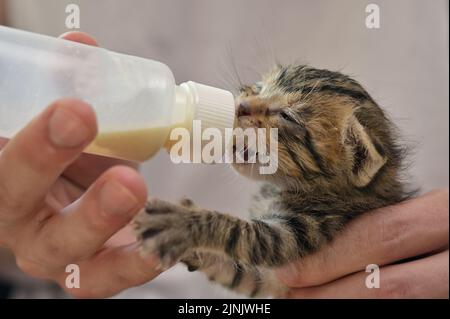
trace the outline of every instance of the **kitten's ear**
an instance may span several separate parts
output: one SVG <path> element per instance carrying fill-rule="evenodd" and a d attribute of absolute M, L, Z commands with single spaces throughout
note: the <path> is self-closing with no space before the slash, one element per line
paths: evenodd
<path fill-rule="evenodd" d="M 345 134 L 344 142 L 347 146 L 353 160 L 353 163 L 350 174 L 350 178 L 354 185 L 358 187 L 363 187 L 369 184 L 375 176 L 379 170 L 383 167 L 387 160 L 381 147 L 373 141 L 364 128 L 353 114 L 352 114 L 348 120 L 348 125 Z"/>

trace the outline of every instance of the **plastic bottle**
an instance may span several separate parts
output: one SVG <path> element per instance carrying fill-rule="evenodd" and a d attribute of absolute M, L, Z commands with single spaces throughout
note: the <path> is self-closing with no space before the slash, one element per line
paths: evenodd
<path fill-rule="evenodd" d="M 50 103 L 58 98 L 67 97 L 79 98 L 92 105 L 96 113 L 99 130 L 98 138 L 84 151 L 91 153 L 137 161 L 143 161 L 149 158 L 167 143 L 170 132 L 173 127 L 184 127 L 190 130 L 193 119 L 201 120 L 202 128 L 215 127 L 221 130 L 233 126 L 234 116 L 234 99 L 230 92 L 189 81 L 177 86 L 172 73 L 167 66 L 159 62 L 109 51 L 105 49 L 0 26 L 0 137 L 11 138 Z"/>

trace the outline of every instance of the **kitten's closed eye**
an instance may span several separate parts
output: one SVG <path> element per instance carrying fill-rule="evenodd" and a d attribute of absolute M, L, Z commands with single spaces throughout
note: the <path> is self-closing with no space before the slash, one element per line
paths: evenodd
<path fill-rule="evenodd" d="M 285 110 L 279 112 L 279 116 L 284 120 L 295 124 L 299 124 L 297 120 L 287 111 L 283 111 Z"/>

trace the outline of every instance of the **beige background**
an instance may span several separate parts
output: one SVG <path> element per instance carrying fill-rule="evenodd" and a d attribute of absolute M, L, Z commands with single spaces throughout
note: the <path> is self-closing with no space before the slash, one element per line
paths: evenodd
<path fill-rule="evenodd" d="M 448 0 L 424 1 L 359 1 L 326 1 L 225 0 L 221 1 L 191 0 L 168 1 L 162 0 L 95 0 L 66 1 L 62 0 L 6 0 L 6 16 L 9 23 L 16 27 L 56 36 L 66 30 L 64 8 L 69 3 L 78 3 L 81 9 L 81 29 L 93 35 L 104 46 L 113 50 L 159 60 L 170 66 L 178 82 L 193 80 L 231 89 L 237 82 L 233 69 L 234 63 L 242 79 L 250 81 L 269 68 L 275 60 L 282 62 L 306 62 L 318 67 L 328 68 L 350 74 L 363 83 L 376 100 L 390 113 L 400 127 L 406 139 L 416 144 L 416 152 L 410 170 L 412 182 L 426 191 L 437 187 L 448 186 L 449 174 L 449 123 Z M 167 155 L 162 153 L 143 166 L 143 173 L 147 179 L 151 194 L 174 200 L 184 195 L 189 196 L 201 205 L 237 214 L 244 214 L 250 194 L 255 188 L 255 184 L 235 175 L 228 166 L 172 165 Z M 161 297 L 224 297 L 222 290 L 216 287 L 212 288 L 199 276 L 187 273 L 180 267 L 170 271 L 143 288 L 128 291 L 124 296 Z M 368 30 L 365 26 L 365 6 L 371 2 L 378 4 L 381 9 L 381 28 Z"/>

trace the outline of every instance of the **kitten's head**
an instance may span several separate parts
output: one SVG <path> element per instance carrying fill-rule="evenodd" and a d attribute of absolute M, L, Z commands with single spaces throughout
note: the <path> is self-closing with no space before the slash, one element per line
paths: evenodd
<path fill-rule="evenodd" d="M 236 127 L 247 128 L 278 128 L 278 169 L 274 175 L 259 175 L 258 170 L 259 164 L 233 164 L 237 171 L 252 178 L 263 178 L 284 187 L 290 187 L 310 192 L 316 190 L 332 193 L 340 193 L 368 187 L 377 179 L 381 179 L 384 184 L 397 182 L 397 175 L 401 158 L 401 153 L 394 143 L 395 138 L 391 124 L 382 111 L 364 89 L 354 80 L 337 72 L 316 69 L 302 65 L 297 66 L 278 67 L 252 86 L 241 87 L 241 95 L 236 98 Z"/>

